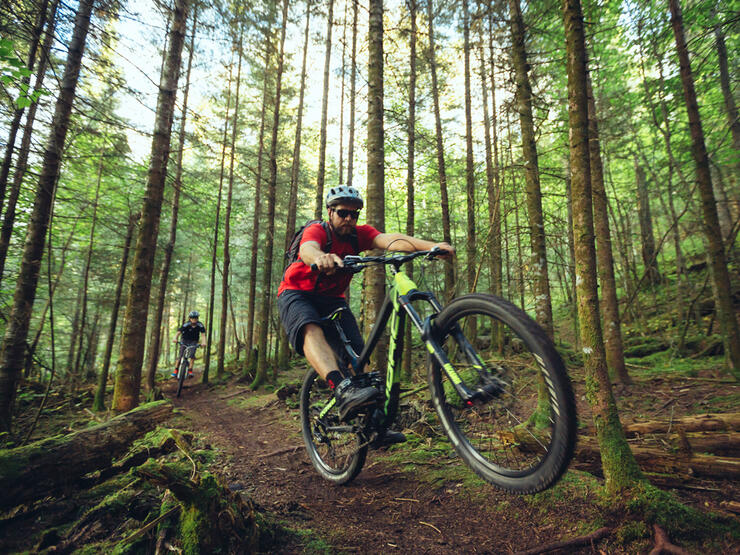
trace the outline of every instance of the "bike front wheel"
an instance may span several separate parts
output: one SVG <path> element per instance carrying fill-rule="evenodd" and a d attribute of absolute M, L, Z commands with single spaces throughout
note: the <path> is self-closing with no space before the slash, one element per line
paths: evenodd
<path fill-rule="evenodd" d="M 433 403 L 446 433 L 460 457 L 482 478 L 500 489 L 516 493 L 533 493 L 551 487 L 565 471 L 573 455 L 577 426 L 574 396 L 563 362 L 543 329 L 523 311 L 507 301 L 491 295 L 472 294 L 455 299 L 441 311 L 435 320 L 435 338 L 444 351 L 457 375 L 470 390 L 478 393 L 476 403 L 463 402 L 448 374 L 433 355 L 429 357 L 428 374 Z"/>
<path fill-rule="evenodd" d="M 178 399 L 181 395 L 182 390 L 185 379 L 188 373 L 189 365 L 189 360 L 185 357 L 183 357 L 178 372 L 178 380 L 177 391 L 176 395 Z"/>
<path fill-rule="evenodd" d="M 333 407 L 322 415 L 323 410 L 331 400 L 334 393 L 312 368 L 306 373 L 301 390 L 301 418 L 303 438 L 312 463 L 322 477 L 335 484 L 346 484 L 356 477 L 365 462 L 368 446 L 361 433 L 360 416 L 356 417 L 348 422 L 340 421 L 337 408 Z"/>

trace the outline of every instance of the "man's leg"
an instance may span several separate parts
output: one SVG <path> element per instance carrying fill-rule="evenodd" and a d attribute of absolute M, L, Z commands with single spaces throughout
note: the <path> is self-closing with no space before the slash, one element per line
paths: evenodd
<path fill-rule="evenodd" d="M 379 392 L 373 386 L 359 387 L 352 382 L 350 378 L 342 379 L 338 376 L 343 377 L 336 361 L 334 352 L 327 341 L 322 328 L 314 323 L 307 323 L 301 331 L 303 335 L 303 352 L 308 361 L 321 377 L 326 380 L 333 389 L 341 418 L 343 419 L 353 410 L 369 403 L 373 403 Z"/>
<path fill-rule="evenodd" d="M 314 323 L 307 323 L 303 329 L 303 349 L 305 357 L 311 365 L 324 380 L 331 371 L 338 369 L 334 352 L 326 340 L 323 330 L 320 326 Z"/>

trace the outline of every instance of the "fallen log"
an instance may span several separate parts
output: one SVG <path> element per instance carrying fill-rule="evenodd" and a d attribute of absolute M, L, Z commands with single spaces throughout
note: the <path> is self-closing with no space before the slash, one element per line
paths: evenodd
<path fill-rule="evenodd" d="M 24 446 L 7 450 L 0 450 L 0 498 L 0 509 L 5 509 L 49 495 L 61 493 L 76 485 L 85 474 L 110 467 L 113 459 L 125 453 L 133 441 L 156 427 L 159 422 L 167 418 L 172 413 L 172 405 L 164 400 L 143 405 L 129 412 L 116 417 L 105 423 L 66 435 L 53 437 Z"/>
<path fill-rule="evenodd" d="M 686 432 L 732 431 L 740 432 L 740 413 L 726 413 L 724 414 L 707 414 L 693 415 L 675 419 L 624 423 L 623 427 L 627 438 L 654 433 L 666 433 L 680 428 Z M 589 435 L 595 435 L 595 430 L 592 425 L 585 432 Z"/>
<path fill-rule="evenodd" d="M 669 453 L 661 449 L 649 447 L 643 447 L 630 444 L 631 450 L 640 467 L 643 471 L 657 473 L 686 475 L 694 477 L 705 477 L 731 480 L 740 478 L 740 459 L 700 454 L 687 452 Z M 576 448 L 575 458 L 573 466 L 579 469 L 600 474 L 601 470 L 600 453 L 596 439 L 587 437 L 581 437 Z"/>

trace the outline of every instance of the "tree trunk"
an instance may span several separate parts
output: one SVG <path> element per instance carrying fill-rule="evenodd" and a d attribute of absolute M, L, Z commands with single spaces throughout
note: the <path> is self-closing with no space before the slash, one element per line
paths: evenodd
<path fill-rule="evenodd" d="M 379 230 L 385 230 L 384 159 L 384 113 L 383 109 L 384 93 L 383 58 L 383 0 L 369 0 L 368 53 L 368 108 L 367 131 L 367 197 L 366 201 L 367 223 Z M 376 320 L 385 295 L 385 273 L 382 265 L 366 270 L 364 276 L 364 325 L 367 332 Z M 382 339 L 375 351 L 374 366 L 376 370 L 385 370 L 387 359 L 387 340 Z"/>
<path fill-rule="evenodd" d="M 182 109 L 176 157 L 176 167 L 173 185 L 173 194 L 170 221 L 169 237 L 165 249 L 160 274 L 159 288 L 154 316 L 153 332 L 150 341 L 150 356 L 148 362 L 146 387 L 150 391 L 154 391 L 156 371 L 160 357 L 161 346 L 159 329 L 161 329 L 171 262 L 176 240 L 179 210 L 179 203 L 182 186 L 182 163 L 185 139 L 185 132 L 187 120 L 188 100 L 196 29 L 197 25 L 198 7 L 196 3 L 193 15 L 192 31 L 189 51 L 182 105 Z"/>
<path fill-rule="evenodd" d="M 224 374 L 227 319 L 229 302 L 228 294 L 229 284 L 230 256 L 230 223 L 232 203 L 232 197 L 234 178 L 234 167 L 239 111 L 239 98 L 242 62 L 243 55 L 242 48 L 242 41 L 244 24 L 240 22 L 240 29 L 238 62 L 232 131 L 230 160 L 229 179 L 225 217 L 223 257 L 222 288 L 221 295 L 222 299 L 221 306 L 220 335 L 218 346 L 217 365 L 216 375 L 220 378 Z"/>
<path fill-rule="evenodd" d="M 89 276 L 94 244 L 94 237 L 97 220 L 97 213 L 99 201 L 100 188 L 102 179 L 104 153 L 101 153 L 98 165 L 98 172 L 96 186 L 88 248 L 83 275 L 81 310 L 81 319 L 77 336 L 78 342 L 77 353 L 73 371 L 70 377 L 70 388 L 73 392 L 79 379 L 83 376 L 80 371 L 80 364 L 82 359 L 83 343 L 85 336 L 86 328 L 88 296 Z"/>
<path fill-rule="evenodd" d="M 146 196 L 144 200 L 132 268 L 132 275 L 127 304 L 112 406 L 114 411 L 127 411 L 138 405 L 147 321 L 154 260 L 170 146 L 171 131 L 179 76 L 189 0 L 175 0 L 173 21 L 170 33 L 169 46 L 166 52 L 166 63 L 158 96 L 154 135 L 152 142 L 151 155 L 148 174 Z"/>
<path fill-rule="evenodd" d="M 283 0 L 282 19 L 279 52 L 277 62 L 276 84 L 271 143 L 269 163 L 270 167 L 270 176 L 268 186 L 268 195 L 267 228 L 260 313 L 263 319 L 260 325 L 257 366 L 256 374 L 251 386 L 254 390 L 267 379 L 268 349 L 269 315 L 272 296 L 272 269 L 273 261 L 275 218 L 275 210 L 277 179 L 277 154 L 282 81 L 284 62 L 284 49 L 288 15 L 288 0 Z"/>
<path fill-rule="evenodd" d="M 740 119 L 734 96 L 732 92 L 725 39 L 721 23 L 717 22 L 714 26 L 715 43 L 717 52 L 720 80 L 720 86 L 722 93 L 732 137 L 732 144 L 736 153 L 740 151 Z M 713 4 L 712 9 L 713 14 L 716 18 L 716 9 Z M 735 171 L 740 168 L 740 162 L 736 162 Z"/>
<path fill-rule="evenodd" d="M 432 81 L 432 91 L 435 122 L 435 130 L 438 172 L 440 184 L 440 204 L 442 213 L 443 240 L 449 244 L 452 244 L 448 195 L 447 176 L 445 165 L 442 124 L 441 120 L 436 58 L 434 36 L 434 19 L 433 0 L 428 0 L 427 7 L 429 34 L 429 58 Z M 445 273 L 445 300 L 450 301 L 454 295 L 455 282 L 454 273 L 454 266 L 452 261 L 444 261 Z"/>
<path fill-rule="evenodd" d="M 321 219 L 324 209 L 324 193 L 327 128 L 330 65 L 332 38 L 334 0 L 328 0 L 327 28 L 325 42 L 325 54 L 322 107 L 320 129 L 319 157 L 317 179 L 316 202 L 315 206 L 314 219 Z"/>
<path fill-rule="evenodd" d="M 614 270 L 614 262 L 609 224 L 606 193 L 604 183 L 603 166 L 600 153 L 600 146 L 595 102 L 590 79 L 587 75 L 589 130 L 589 150 L 595 231 L 597 246 L 597 265 L 602 293 L 602 305 L 605 331 L 604 335 L 607 365 L 621 384 L 630 384 L 632 382 L 625 366 L 619 309 Z"/>
<path fill-rule="evenodd" d="M 10 171 L 16 138 L 25 107 L 16 107 L 11 120 L 3 163 L 0 167 L 0 211 L 4 202 L 8 179 Z M 36 55 L 46 21 L 47 15 L 48 0 L 42 0 L 38 10 L 37 18 L 33 29 L 27 57 L 26 69 L 28 70 L 28 74 L 23 76 L 20 81 L 19 88 L 27 90 L 36 60 Z M 53 6 L 52 12 L 55 12 L 57 6 Z M 53 22 L 50 22 L 49 26 L 53 26 Z"/>
<path fill-rule="evenodd" d="M 285 240 L 285 252 L 287 252 L 296 229 L 297 196 L 300 164 L 301 139 L 306 78 L 307 51 L 308 47 L 311 0 L 307 0 L 301 75 L 301 80 L 295 137 L 292 162 L 289 198 Z M 284 329 L 280 325 L 281 340 L 281 351 L 279 359 L 281 366 L 286 365 L 289 358 L 289 344 Z"/>
<path fill-rule="evenodd" d="M 641 252 L 646 276 L 645 280 L 653 286 L 661 282 L 661 278 L 657 261 L 657 255 L 655 246 L 650 205 L 650 198 L 646 182 L 644 171 L 635 156 L 635 169 L 638 204 L 638 209 L 641 239 Z"/>
<path fill-rule="evenodd" d="M 344 14 L 342 22 L 342 50 L 341 73 L 340 111 L 339 134 L 339 158 L 338 179 L 337 183 L 340 185 L 344 184 L 343 178 L 344 174 L 344 123 L 345 101 L 346 53 L 347 17 L 347 2 L 345 1 L 344 10 Z"/>
<path fill-rule="evenodd" d="M 547 252 L 538 164 L 532 109 L 532 93 L 528 73 L 528 66 L 525 45 L 525 30 L 519 0 L 509 0 L 511 15 L 512 55 L 517 87 L 516 99 L 517 109 L 519 113 L 525 168 L 527 200 L 532 254 L 532 266 L 534 274 L 534 290 L 536 319 L 552 339 L 554 334 L 548 271 Z"/>
<path fill-rule="evenodd" d="M 210 358 L 213 334 L 213 322 L 215 294 L 216 264 L 217 258 L 220 217 L 223 183 L 225 171 L 225 160 L 227 144 L 229 117 L 231 97 L 231 91 L 233 64 L 233 57 L 232 62 L 229 67 L 229 73 L 227 93 L 227 101 L 226 112 L 224 116 L 224 127 L 222 139 L 222 149 L 220 165 L 220 172 L 218 193 L 213 237 L 210 279 L 210 287 L 208 309 L 208 316 L 206 349 L 204 355 L 204 369 L 202 379 L 202 383 L 208 383 L 210 367 Z M 186 306 L 184 312 L 188 311 Z M 182 321 L 186 321 L 183 317 Z"/>
<path fill-rule="evenodd" d="M 578 314 L 577 289 L 575 270 L 575 243 L 573 233 L 573 200 L 572 196 L 570 162 L 567 158 L 565 162 L 566 184 L 567 222 L 568 229 L 567 229 L 569 257 L 568 268 L 570 297 L 572 297 L 571 303 L 571 312 L 573 320 L 575 349 L 579 350 L 580 346 Z"/>
<path fill-rule="evenodd" d="M 681 9 L 677 0 L 669 0 L 672 23 L 680 65 L 680 70 L 688 116 L 692 142 L 692 152 L 696 165 L 696 178 L 702 201 L 704 231 L 708 245 L 708 254 L 712 279 L 714 283 L 715 305 L 722 333 L 725 356 L 730 370 L 738 381 L 740 378 L 740 333 L 730 294 L 731 290 L 729 275 L 712 186 L 709 164 L 687 48 L 684 36 Z"/>
<path fill-rule="evenodd" d="M 20 272 L 17 279 L 13 303 L 0 352 L 0 430 L 10 431 L 13 405 L 17 383 L 22 369 L 31 314 L 36 291 L 54 193 L 61 163 L 61 159 L 73 104 L 94 0 L 81 0 L 75 20 L 74 30 L 70 41 L 68 55 L 52 122 L 51 131 L 43 157 L 42 168 L 36 191 L 34 203 L 27 232 Z"/>
<path fill-rule="evenodd" d="M 407 0 L 406 4 L 409 11 L 411 29 L 409 39 L 410 53 L 409 57 L 410 71 L 408 89 L 409 94 L 407 131 L 408 141 L 407 172 L 407 206 L 406 235 L 414 236 L 415 228 L 415 144 L 416 134 L 415 130 L 416 120 L 416 75 L 417 7 L 416 0 Z M 411 359 L 412 350 L 411 321 L 407 322 L 404 338 L 403 373 L 405 379 L 410 380 L 412 372 Z M 409 277 L 413 277 L 413 265 L 409 264 L 406 271 Z"/>
<path fill-rule="evenodd" d="M 597 288 L 588 128 L 588 100 L 586 80 L 586 52 L 581 5 L 579 0 L 563 0 L 562 5 L 566 38 L 568 85 L 568 97 L 570 140 L 570 165 L 572 173 L 572 187 L 577 286 L 580 327 L 588 392 L 587 397 L 592 409 L 602 460 L 607 493 L 612 494 L 631 487 L 637 480 L 641 480 L 641 473 L 626 441 L 613 395 L 608 375 L 600 322 Z"/>
<path fill-rule="evenodd" d="M 270 54 L 272 49 L 267 36 L 264 44 L 265 62 L 261 115 L 258 144 L 257 167 L 252 228 L 252 237 L 248 305 L 248 315 L 247 332 L 245 340 L 247 344 L 247 355 L 245 359 L 245 375 L 254 368 L 257 362 L 254 358 L 254 346 L 257 341 L 254 330 L 255 322 L 256 289 L 257 275 L 257 265 L 259 250 L 259 243 L 260 213 L 262 190 L 262 162 L 264 150 L 264 143 L 265 125 L 268 97 L 268 74 L 270 67 Z"/>
<path fill-rule="evenodd" d="M 352 0 L 353 8 L 352 41 L 351 67 L 350 86 L 350 122 L 349 127 L 347 173 L 347 186 L 351 186 L 353 181 L 353 167 L 355 128 L 356 87 L 356 72 L 357 74 L 356 59 L 357 27 L 358 21 L 358 0 Z"/>
<path fill-rule="evenodd" d="M 66 259 L 69 247 L 75 234 L 76 229 L 79 219 L 79 214 L 74 222 L 72 230 L 62 248 L 61 258 L 54 282 L 49 287 L 49 295 L 39 318 L 38 328 L 33 340 L 29 346 L 24 369 L 24 377 L 29 377 L 32 367 L 33 359 L 44 328 L 47 314 L 52 307 L 53 299 L 54 295 L 63 275 L 66 264 Z M 51 241 L 48 248 L 52 249 Z"/>
<path fill-rule="evenodd" d="M 471 74 L 470 61 L 470 20 L 468 0 L 463 0 L 464 63 L 465 103 L 466 177 L 466 209 L 467 215 L 466 238 L 466 260 L 467 288 L 468 292 L 474 292 L 476 285 L 476 240 L 475 175 L 473 152 L 471 93 L 470 78 Z"/>
<path fill-rule="evenodd" d="M 503 282 L 501 224 L 501 180 L 499 168 L 498 135 L 498 121 L 496 101 L 496 71 L 493 42 L 493 12 L 489 8 L 488 25 L 488 41 L 491 70 L 491 117 L 490 126 L 492 130 L 492 159 L 490 163 L 492 176 L 488 176 L 488 170 L 489 162 L 487 161 L 487 170 L 488 186 L 487 190 L 489 214 L 489 220 L 491 227 L 487 248 L 489 253 L 491 280 L 491 293 L 501 296 L 503 291 Z M 485 56 L 481 46 L 481 60 L 482 65 L 481 74 L 484 104 L 484 119 L 486 131 L 486 145 L 491 143 L 487 110 L 487 100 L 484 61 Z M 491 146 L 487 146 L 487 160 L 490 156 Z M 483 40 L 481 30 L 481 45 Z"/>
<path fill-rule="evenodd" d="M 19 197 L 21 187 L 26 171 L 31 142 L 33 127 L 38 106 L 38 102 L 34 102 L 29 108 L 26 118 L 20 149 L 16 161 L 12 184 L 9 192 L 0 234 L 0 284 L 1 284 L 15 220 L 17 202 Z M 56 23 L 56 14 L 58 6 L 58 0 L 54 0 L 51 6 L 43 45 L 34 85 L 34 94 L 39 94 L 42 89 L 54 36 L 54 31 Z"/>
<path fill-rule="evenodd" d="M 104 355 L 102 368 L 98 378 L 98 384 L 93 405 L 93 411 L 105 411 L 105 396 L 111 358 L 116 335 L 118 318 L 120 310 L 121 300 L 132 239 L 139 214 L 129 216 L 126 238 L 124 242 L 122 259 L 120 265 L 114 297 Z"/>

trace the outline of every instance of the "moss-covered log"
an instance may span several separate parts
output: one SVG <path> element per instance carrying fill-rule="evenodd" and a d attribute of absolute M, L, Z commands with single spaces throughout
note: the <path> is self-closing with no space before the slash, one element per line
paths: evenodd
<path fill-rule="evenodd" d="M 0 492 L 0 508 L 9 508 L 44 496 L 62 492 L 68 488 L 77 484 L 85 474 L 110 467 L 113 459 L 125 453 L 133 441 L 146 433 L 171 414 L 173 406 L 164 400 L 144 405 L 102 424 L 64 436 L 57 436 L 14 449 L 0 450 Z"/>
<path fill-rule="evenodd" d="M 626 437 L 634 437 L 654 433 L 668 433 L 680 429 L 687 432 L 735 431 L 740 433 L 740 413 L 732 413 L 718 414 L 708 413 L 706 414 L 692 415 L 670 420 L 661 420 L 625 423 L 623 427 Z M 593 435 L 596 430 L 592 427 L 588 427 L 586 434 Z"/>
<path fill-rule="evenodd" d="M 251 553 L 256 552 L 259 540 L 256 512 L 252 503 L 221 485 L 214 476 L 208 473 L 197 474 L 191 479 L 187 466 L 170 464 L 166 465 L 150 461 L 134 470 L 136 475 L 158 486 L 167 488 L 183 506 L 179 521 L 179 535 L 184 553 Z"/>
<path fill-rule="evenodd" d="M 673 474 L 735 480 L 740 479 L 740 459 L 684 452 L 672 453 L 657 448 L 632 446 L 631 450 L 642 471 L 667 474 Z M 573 466 L 579 469 L 597 473 L 601 472 L 600 453 L 596 441 L 591 438 L 580 438 L 576 450 Z"/>

